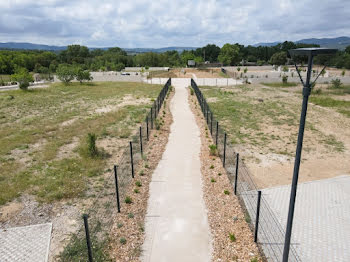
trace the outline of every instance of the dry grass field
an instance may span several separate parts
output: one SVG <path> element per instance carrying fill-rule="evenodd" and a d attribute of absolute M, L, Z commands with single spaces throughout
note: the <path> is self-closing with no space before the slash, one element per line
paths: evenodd
<path fill-rule="evenodd" d="M 298 130 L 302 98 L 300 85 L 292 84 L 284 85 L 275 83 L 265 85 L 261 84 L 236 86 L 225 88 L 202 87 L 202 89 L 212 109 L 217 116 L 220 122 L 228 132 L 231 140 L 236 146 L 236 150 L 242 154 L 252 173 L 259 187 L 264 188 L 278 185 L 289 184 L 291 181 Z M 300 181 L 307 181 L 332 177 L 350 173 L 349 161 L 350 157 L 350 97 L 349 86 L 343 86 L 336 88 L 330 85 L 316 86 L 310 97 L 301 166 Z"/>

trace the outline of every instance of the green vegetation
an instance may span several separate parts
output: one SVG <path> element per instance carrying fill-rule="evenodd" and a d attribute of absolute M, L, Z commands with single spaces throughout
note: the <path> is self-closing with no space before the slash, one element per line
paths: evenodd
<path fill-rule="evenodd" d="M 236 241 L 236 237 L 235 237 L 234 233 L 229 233 L 229 237 L 232 242 L 235 242 Z"/>
<path fill-rule="evenodd" d="M 211 178 L 211 182 L 214 183 L 217 181 L 213 178 Z"/>
<path fill-rule="evenodd" d="M 283 82 L 283 77 L 282 79 L 282 83 L 277 82 L 273 83 L 262 83 L 263 85 L 271 87 L 293 87 L 298 85 L 298 83 L 292 82 Z"/>
<path fill-rule="evenodd" d="M 132 213 L 128 213 L 128 218 L 132 219 L 133 217 L 134 219 L 134 214 Z"/>
<path fill-rule="evenodd" d="M 214 165 L 212 165 L 211 164 L 210 169 L 214 169 Z"/>
<path fill-rule="evenodd" d="M 211 145 L 209 145 L 210 155 L 212 156 L 216 156 L 217 154 L 217 146 L 213 144 Z"/>
<path fill-rule="evenodd" d="M 139 189 L 135 188 L 134 191 L 134 193 L 139 193 Z"/>
<path fill-rule="evenodd" d="M 123 106 L 116 111 L 96 113 L 97 109 L 104 108 L 108 105 L 116 105 L 127 95 L 138 96 L 153 99 L 159 92 L 162 86 L 148 86 L 146 90 L 141 83 L 96 83 L 88 85 L 76 83 L 70 85 L 54 84 L 50 88 L 29 90 L 25 92 L 18 90 L 1 92 L 0 97 L 0 192 L 0 205 L 4 204 L 19 196 L 24 192 L 36 196 L 38 200 L 45 202 L 85 196 L 85 192 L 90 182 L 100 183 L 99 179 L 106 167 L 106 154 L 91 158 L 87 152 L 88 144 L 86 140 L 89 133 L 96 135 L 96 144 L 106 136 L 114 139 L 131 137 L 133 131 L 145 117 L 149 107 L 144 104 Z M 72 150 L 63 148 L 72 146 Z M 103 153 L 102 147 L 99 152 Z"/>
<path fill-rule="evenodd" d="M 127 241 L 126 240 L 123 236 L 121 239 L 120 237 L 120 243 L 123 245 L 125 245 Z"/>
<path fill-rule="evenodd" d="M 242 59 L 262 65 L 269 62 L 276 65 L 284 65 L 286 62 L 286 52 L 290 49 L 304 47 L 312 47 L 318 45 L 308 44 L 303 44 L 286 41 L 270 47 L 260 46 L 257 47 L 226 43 L 222 48 L 212 44 L 193 50 L 186 50 L 180 53 L 176 51 L 169 51 L 162 53 L 155 53 L 151 52 L 136 54 L 128 54 L 120 48 L 116 47 L 105 50 L 98 49 L 90 50 L 85 46 L 75 45 L 71 45 L 59 53 L 46 51 L 24 50 L 0 50 L 0 74 L 12 75 L 17 68 L 25 68 L 30 72 L 35 72 L 45 75 L 49 75 L 56 72 L 60 65 L 73 65 L 81 68 L 82 72 L 86 71 L 121 71 L 127 66 L 142 66 L 146 71 L 150 67 L 162 67 L 166 66 L 171 67 L 176 67 L 185 66 L 188 60 L 192 59 L 199 63 L 206 61 L 215 62 L 221 62 L 225 65 L 238 65 Z M 329 65 L 339 68 L 343 68 L 350 69 L 350 52 L 345 49 L 345 51 L 338 51 L 337 54 L 329 59 L 329 57 L 319 56 L 315 58 L 315 64 L 324 64 L 328 61 Z M 84 80 L 90 81 L 85 76 Z M 299 59 L 298 62 L 304 61 Z"/>
<path fill-rule="evenodd" d="M 143 184 L 139 181 L 136 181 L 135 184 L 137 187 L 141 187 L 142 185 Z"/>
<path fill-rule="evenodd" d="M 27 90 L 31 81 L 32 83 L 34 80 L 31 74 L 29 74 L 28 70 L 24 68 L 19 68 L 14 75 L 12 75 L 11 79 L 13 80 L 11 81 L 18 82 L 20 89 L 25 90 Z"/>
<path fill-rule="evenodd" d="M 325 107 L 333 108 L 337 110 L 338 112 L 343 114 L 347 116 L 348 117 L 350 117 L 350 101 L 341 100 L 337 100 L 327 96 L 310 96 L 310 101 L 311 103 Z"/>
<path fill-rule="evenodd" d="M 227 195 L 231 194 L 230 193 L 228 190 L 224 190 L 224 194 Z"/>
<path fill-rule="evenodd" d="M 132 202 L 132 198 L 130 196 L 126 196 L 125 199 L 125 203 L 127 204 L 131 204 Z"/>

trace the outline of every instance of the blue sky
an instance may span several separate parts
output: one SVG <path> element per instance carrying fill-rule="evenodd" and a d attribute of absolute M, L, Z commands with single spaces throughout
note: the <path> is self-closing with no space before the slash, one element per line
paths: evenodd
<path fill-rule="evenodd" d="M 0 0 L 0 42 L 28 42 L 55 45 L 80 44 L 96 47 L 114 46 L 127 47 L 203 46 L 210 42 L 221 46 L 227 42 L 231 43 L 252 44 L 260 42 L 271 42 L 285 40 L 298 40 L 304 38 L 350 36 L 350 0 L 235 0 L 167 0 L 156 0 L 152 1 L 140 0 L 119 1 L 115 0 Z"/>

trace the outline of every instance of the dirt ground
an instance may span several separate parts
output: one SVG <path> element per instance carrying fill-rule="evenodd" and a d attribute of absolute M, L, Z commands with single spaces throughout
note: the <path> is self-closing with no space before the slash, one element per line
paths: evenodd
<path fill-rule="evenodd" d="M 263 188 L 281 185 L 290 184 L 292 177 L 302 98 L 301 93 L 301 86 L 287 88 L 269 87 L 259 84 L 254 85 L 230 87 L 216 92 L 205 89 L 205 94 L 209 97 L 209 101 L 215 113 L 224 112 L 221 118 L 236 147 L 236 151 L 241 153 L 254 177 L 258 187 Z M 327 178 L 343 175 L 350 175 L 350 118 L 340 112 L 337 108 L 323 107 L 310 102 L 309 105 L 305 132 L 299 181 L 302 182 Z M 349 95 L 345 94 L 341 96 L 326 95 L 338 101 L 348 101 Z M 327 85 L 316 87 L 327 91 Z M 226 107 L 228 111 L 224 113 Z"/>

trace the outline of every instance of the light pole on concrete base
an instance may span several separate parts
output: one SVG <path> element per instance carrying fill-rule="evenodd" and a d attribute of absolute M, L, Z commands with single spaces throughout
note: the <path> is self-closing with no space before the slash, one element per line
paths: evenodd
<path fill-rule="evenodd" d="M 336 53 L 337 49 L 317 48 L 301 48 L 289 50 L 289 54 L 293 57 L 294 56 L 308 56 L 308 69 L 305 84 L 302 78 L 296 64 L 295 65 L 297 71 L 301 81 L 303 85 L 303 98 L 301 115 L 300 120 L 299 131 L 297 144 L 295 161 L 291 189 L 288 217 L 286 229 L 285 240 L 283 254 L 283 262 L 288 262 L 292 229 L 294 213 L 296 195 L 299 172 L 300 163 L 304 132 L 306 116 L 307 112 L 308 99 L 311 92 L 311 88 L 313 84 L 317 79 L 310 85 L 310 81 L 312 70 L 313 60 L 314 56 L 322 54 L 332 54 Z"/>

